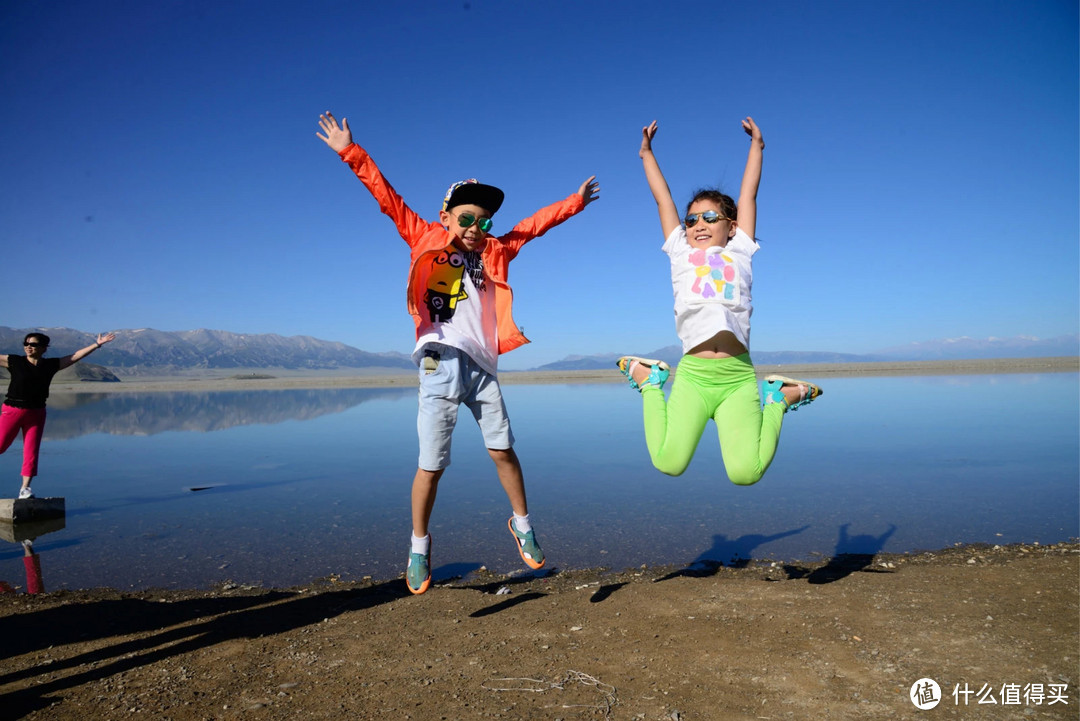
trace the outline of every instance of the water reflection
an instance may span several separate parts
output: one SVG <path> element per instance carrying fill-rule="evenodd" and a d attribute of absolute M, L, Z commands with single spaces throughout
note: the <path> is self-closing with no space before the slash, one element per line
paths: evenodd
<path fill-rule="evenodd" d="M 25 592 L 29 594 L 43 593 L 45 589 L 40 554 L 36 552 L 33 545 L 39 537 L 65 529 L 65 517 L 61 517 L 10 524 L 5 522 L 0 522 L 0 539 L 22 546 L 22 558 L 25 575 Z M 16 591 L 8 583 L 0 581 L 0 592 L 11 592 Z"/>
<path fill-rule="evenodd" d="M 415 389 L 387 389 L 351 388 L 326 390 L 312 389 L 193 392 L 111 393 L 81 393 L 56 395 L 50 399 L 50 411 L 45 433 L 45 439 L 69 439 L 93 433 L 121 435 L 152 435 L 168 431 L 217 431 L 237 426 L 260 424 L 274 424 L 296 420 L 305 420 L 342 412 L 358 405 L 376 400 L 415 396 Z"/>
<path fill-rule="evenodd" d="M 679 564 L 683 573 L 705 573 L 753 559 L 781 559 L 787 572 L 830 583 L 852 573 L 881 571 L 872 561 L 877 553 L 942 548 L 957 543 L 1057 542 L 1080 534 L 1078 471 L 1080 451 L 1080 378 L 1068 373 L 1038 376 L 830 379 L 826 400 L 786 421 L 779 454 L 762 482 L 746 489 L 727 482 L 715 436 L 705 438 L 685 475 L 671 479 L 652 468 L 644 445 L 639 397 L 618 384 L 505 387 L 529 490 L 530 509 L 552 569 L 594 566 L 621 569 L 646 564 Z M 417 456 L 415 388 L 124 394 L 84 398 L 51 414 L 49 424 L 69 416 L 65 440 L 45 439 L 42 474 L 34 488 L 68 499 L 68 526 L 32 544 L 47 561 L 50 590 L 108 585 L 123 589 L 201 587 L 228 582 L 284 587 L 327 577 L 395 579 L 401 572 L 409 534 L 409 491 Z M 465 413 L 455 435 L 454 462 L 444 477 L 432 522 L 434 577 L 437 582 L 485 567 L 499 573 L 524 570 L 505 525 L 509 508 L 473 420 Z M 0 550 L 0 580 L 23 575 L 22 545 Z M 18 458 L 0 455 L 0 477 L 18 477 Z M 814 570 L 797 562 L 807 557 L 830 561 Z M 202 433 L 178 433 L 195 417 Z"/>

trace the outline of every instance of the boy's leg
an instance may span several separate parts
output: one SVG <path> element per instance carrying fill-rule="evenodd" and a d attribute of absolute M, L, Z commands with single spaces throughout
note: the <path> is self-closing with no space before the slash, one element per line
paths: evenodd
<path fill-rule="evenodd" d="M 495 464 L 498 478 L 506 493 L 515 514 L 523 516 L 528 514 L 523 474 L 519 460 L 513 449 L 514 437 L 497 377 L 485 372 L 477 366 L 472 369 L 475 381 L 471 394 L 463 400 L 470 410 L 479 427 L 489 454 Z"/>
<path fill-rule="evenodd" d="M 692 374 L 688 371 L 685 357 L 676 372 L 676 376 L 669 399 L 665 402 L 663 391 L 655 387 L 642 388 L 643 414 L 646 442 L 653 465 L 666 475 L 679 476 L 685 471 L 693 457 L 711 411 L 697 388 Z"/>
<path fill-rule="evenodd" d="M 513 448 L 502 450 L 488 448 L 489 454 L 495 464 L 498 478 L 507 496 L 515 515 L 522 516 L 528 515 L 528 509 L 522 469 L 518 458 Z"/>
<path fill-rule="evenodd" d="M 431 368 L 421 367 L 419 378 L 419 404 L 417 422 L 419 445 L 419 460 L 411 491 L 412 537 L 406 575 L 407 586 L 413 594 L 423 594 L 430 586 L 430 539 L 428 527 L 441 477 L 450 460 L 452 433 L 456 423 L 460 397 L 461 378 L 459 358 L 447 349 Z"/>
<path fill-rule="evenodd" d="M 513 447 L 514 439 L 497 377 L 475 366 L 472 377 L 475 381 L 472 393 L 465 400 L 479 426 L 490 456 L 495 464 L 498 477 L 512 507 L 514 515 L 508 520 L 508 527 L 515 540 L 515 544 L 522 559 L 530 568 L 539 569 L 545 565 L 545 558 L 528 518 L 528 508 L 522 468 Z"/>
<path fill-rule="evenodd" d="M 747 378 L 742 379 L 717 408 L 714 416 L 726 471 L 731 482 L 740 485 L 750 485 L 760 480 L 773 460 L 778 444 L 784 416 L 784 405 L 778 403 L 762 407 L 756 379 L 751 372 Z"/>
<path fill-rule="evenodd" d="M 411 494 L 412 521 L 413 535 L 418 538 L 422 538 L 428 535 L 428 525 L 436 497 L 439 481 L 445 469 L 430 471 L 418 468 L 414 477 Z"/>
<path fill-rule="evenodd" d="M 538 570 L 545 565 L 545 556 L 537 541 L 535 532 L 532 528 L 529 518 L 522 471 L 519 460 L 513 449 L 499 450 L 488 448 L 489 454 L 495 463 L 500 481 L 511 503 L 514 515 L 508 520 L 508 527 L 515 540 L 517 549 L 521 558 L 531 569 Z"/>

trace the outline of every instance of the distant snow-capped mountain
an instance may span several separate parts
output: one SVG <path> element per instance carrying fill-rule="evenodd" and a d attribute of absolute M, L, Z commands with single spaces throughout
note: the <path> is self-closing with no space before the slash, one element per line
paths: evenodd
<path fill-rule="evenodd" d="M 984 339 L 967 337 L 947 338 L 911 343 L 882 350 L 879 354 L 890 359 L 905 360 L 939 360 L 1069 356 L 1080 356 L 1080 333 L 1043 339 L 1030 336 L 1018 336 L 1006 338 L 989 337 Z"/>
<path fill-rule="evenodd" d="M 848 354 L 823 351 L 761 351 L 752 353 L 753 361 L 759 365 L 776 365 L 865 362 L 885 360 L 882 356 Z M 584 370 L 613 369 L 620 354 L 616 353 L 582 356 L 572 356 L 531 369 L 541 371 L 556 370 Z M 662 360 L 673 366 L 677 365 L 682 355 L 682 347 L 678 345 L 669 345 L 640 355 L 644 357 Z"/>
<path fill-rule="evenodd" d="M 757 365 L 777 365 L 895 361 L 957 360 L 1003 358 L 1046 357 L 1070 357 L 1080 355 L 1080 335 L 1065 335 L 1049 339 L 1021 336 L 1009 338 L 996 338 L 978 339 L 966 337 L 925 341 L 885 349 L 869 354 L 849 354 L 824 351 L 753 351 L 751 355 Z M 537 367 L 532 370 L 592 370 L 613 368 L 619 353 L 575 355 Z M 682 356 L 681 345 L 670 345 L 640 355 L 665 361 L 674 367 Z"/>
<path fill-rule="evenodd" d="M 125 374 L 211 369 L 250 368 L 280 368 L 296 370 L 330 370 L 342 368 L 379 368 L 412 370 L 416 367 L 407 355 L 395 352 L 381 353 L 366 352 L 339 342 L 326 341 L 307 336 L 284 337 L 276 334 L 243 334 L 207 329 L 168 332 L 146 328 L 116 331 L 117 339 L 92 354 L 93 362 Z M 67 328 L 30 328 L 16 329 L 0 326 L 0 353 L 19 353 L 24 335 L 38 330 L 51 337 L 50 355 L 65 355 L 95 342 L 95 335 Z"/>

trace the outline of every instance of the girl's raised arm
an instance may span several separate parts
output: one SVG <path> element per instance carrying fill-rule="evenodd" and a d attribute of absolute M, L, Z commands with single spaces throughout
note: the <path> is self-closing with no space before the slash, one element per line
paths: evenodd
<path fill-rule="evenodd" d="M 751 142 L 738 200 L 737 211 L 737 224 L 752 240 L 755 236 L 756 222 L 756 198 L 761 177 L 764 141 L 760 130 L 751 117 L 742 120 L 742 126 L 746 133 L 751 136 Z"/>
<path fill-rule="evenodd" d="M 649 186 L 657 205 L 665 241 L 672 231 L 681 224 L 678 209 L 671 196 L 670 190 L 662 173 L 651 147 L 651 142 L 657 131 L 658 126 L 655 120 L 648 126 L 643 128 L 641 147 L 638 155 L 643 161 L 644 169 Z"/>

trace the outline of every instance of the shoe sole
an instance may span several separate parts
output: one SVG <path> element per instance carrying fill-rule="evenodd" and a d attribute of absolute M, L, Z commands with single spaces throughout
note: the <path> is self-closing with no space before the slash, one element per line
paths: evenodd
<path fill-rule="evenodd" d="M 627 360 L 627 370 L 629 370 L 629 365 L 634 361 L 649 367 L 657 367 L 661 369 L 670 371 L 670 366 L 664 361 L 657 359 L 652 359 L 630 355 L 619 357 L 616 364 L 621 370 L 621 361 Z"/>
<path fill-rule="evenodd" d="M 420 595 L 425 593 L 428 589 L 430 585 L 431 579 L 430 573 L 425 580 L 421 585 L 419 589 L 413 589 L 406 578 L 406 585 L 410 593 L 414 595 Z"/>
<path fill-rule="evenodd" d="M 521 558 L 531 569 L 536 570 L 542 569 L 546 562 L 546 558 L 538 564 L 533 560 L 528 558 L 525 554 L 518 536 L 512 526 L 512 518 L 508 520 L 508 529 L 514 538 L 517 549 Z"/>

